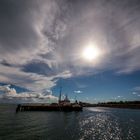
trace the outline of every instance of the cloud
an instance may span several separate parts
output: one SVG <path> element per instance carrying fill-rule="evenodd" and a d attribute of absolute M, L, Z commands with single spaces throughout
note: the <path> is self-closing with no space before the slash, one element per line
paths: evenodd
<path fill-rule="evenodd" d="M 138 93 L 136 92 L 132 92 L 133 95 L 136 95 Z"/>
<path fill-rule="evenodd" d="M 41 61 L 35 60 L 37 61 L 32 61 L 28 63 L 23 66 L 21 67 L 23 67 L 22 70 L 22 71 L 27 72 L 38 74 L 42 75 L 49 76 L 57 74 L 58 73 L 54 73 L 56 72 L 55 69 L 52 68 L 48 66 L 49 65 Z"/>
<path fill-rule="evenodd" d="M 63 22 L 57 17 L 61 15 L 60 9 L 62 10 L 61 6 L 55 1 L 47 1 L 43 0 L 39 1 L 20 1 L 11 1 L 1 1 L 0 4 L 1 13 L 0 14 L 1 19 L 0 26 L 1 33 L 0 34 L 0 76 L 0 82 L 11 83 L 18 84 L 16 85 L 22 86 L 31 90 L 41 91 L 45 88 L 50 88 L 56 85 L 56 79 L 61 78 L 66 78 L 71 76 L 71 72 L 67 68 L 63 69 L 61 66 L 57 69 L 57 55 L 53 60 L 46 57 L 42 58 L 43 54 L 45 56 L 49 54 L 51 55 L 54 47 L 52 44 L 54 44 L 51 38 L 57 40 L 62 37 L 62 32 L 65 30 Z M 49 32 L 50 36 L 47 35 Z M 54 27 L 52 26 L 54 23 Z"/>
<path fill-rule="evenodd" d="M 82 91 L 78 90 L 76 91 L 73 92 L 75 93 L 84 93 Z"/>
<path fill-rule="evenodd" d="M 113 97 L 111 97 L 110 100 L 117 100 L 115 101 L 120 100 L 125 100 L 127 99 L 123 96 L 117 95 L 119 96 Z"/>
<path fill-rule="evenodd" d="M 140 62 L 139 64 L 140 56 L 139 54 L 140 50 L 140 43 L 139 39 L 140 35 L 139 27 L 140 23 L 140 11 L 138 6 L 139 2 L 135 0 L 133 1 L 129 0 L 125 1 L 109 1 L 105 0 L 99 1 L 92 1 L 88 0 L 85 4 L 84 0 L 79 1 L 35 0 L 37 1 L 31 0 L 30 1 L 24 0 L 2 0 L 0 3 L 0 57 L 0 82 L 10 83 L 14 83 L 18 85 L 34 91 L 41 91 L 45 89 L 50 89 L 56 85 L 56 83 L 59 78 L 68 78 L 83 75 L 92 75 L 103 71 L 112 70 L 116 73 L 123 74 L 133 73 L 134 72 L 140 70 Z M 102 51 L 102 55 L 98 60 L 88 63 L 81 58 L 81 50 L 89 44 L 89 43 L 93 43 Z"/>
<path fill-rule="evenodd" d="M 44 103 L 43 102 L 45 103 L 50 102 L 48 103 L 52 102 L 56 102 L 58 101 L 58 97 L 57 97 L 53 95 L 52 96 L 52 92 L 47 90 L 45 93 L 45 91 L 42 93 L 31 92 L 27 92 L 17 93 L 15 89 L 14 88 L 10 88 L 10 85 L 6 85 L 4 86 L 0 86 L 0 91 L 4 93 L 0 94 L 0 100 L 2 99 L 7 100 L 11 100 L 19 102 L 40 102 Z"/>
<path fill-rule="evenodd" d="M 40 92 L 44 89 L 50 89 L 55 86 L 58 79 L 61 78 L 65 78 L 63 79 L 71 77 L 71 73 L 68 71 L 64 71 L 61 73 L 57 73 L 53 75 L 47 76 L 42 75 L 34 73 L 28 72 L 24 72 L 17 68 L 13 67 L 9 67 L 1 66 L 0 76 L 0 80 L 5 83 L 7 83 L 14 84 L 19 86 L 24 87 L 29 90 Z"/>
<path fill-rule="evenodd" d="M 1 1 L 0 4 L 0 8 L 1 10 L 0 15 L 1 19 L 0 26 L 1 33 L 0 34 L 0 51 L 1 59 L 5 60 L 7 63 L 14 64 L 23 64 L 35 58 L 39 58 L 39 54 L 43 54 L 49 52 L 53 48 L 49 45 L 51 41 L 48 41 L 48 37 L 44 35 L 44 30 L 49 30 L 53 23 L 59 12 L 59 7 L 55 1 L 53 1 L 53 2 L 49 0 L 45 1 L 46 0 L 36 1 L 33 0 L 29 1 L 23 1 L 13 0 L 9 1 L 5 0 L 7 1 Z"/>
<path fill-rule="evenodd" d="M 20 71 L 20 69 L 14 67 L 10 67 L 9 69 L 9 67 L 1 66 L 0 76 L 0 80 L 3 82 L 17 85 L 21 86 L 33 91 L 40 91 L 45 88 L 45 89 L 48 88 L 48 89 L 55 85 L 56 81 L 57 80 L 53 80 L 53 77 L 45 77 L 41 75 L 39 75 L 32 73 L 27 73 Z"/>
<path fill-rule="evenodd" d="M 139 96 L 140 92 L 140 87 L 138 86 L 135 87 L 131 90 L 133 90 L 132 94 L 136 96 Z"/>
<path fill-rule="evenodd" d="M 140 86 L 136 86 L 138 87 L 133 88 L 133 90 L 138 91 L 140 91 Z"/>

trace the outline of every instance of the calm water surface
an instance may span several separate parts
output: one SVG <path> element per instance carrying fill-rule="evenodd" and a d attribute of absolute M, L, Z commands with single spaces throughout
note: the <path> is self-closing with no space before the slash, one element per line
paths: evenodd
<path fill-rule="evenodd" d="M 0 140 L 57 140 L 140 140 L 140 110 L 124 109 L 101 108 L 84 108 L 83 112 L 20 112 L 16 114 L 15 111 L 16 105 L 0 105 Z"/>

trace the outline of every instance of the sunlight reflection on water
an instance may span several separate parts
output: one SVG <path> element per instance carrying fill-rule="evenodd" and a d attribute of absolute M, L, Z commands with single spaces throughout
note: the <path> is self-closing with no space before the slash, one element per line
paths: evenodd
<path fill-rule="evenodd" d="M 90 110 L 88 111 L 99 112 L 105 112 L 110 111 L 104 108 L 98 107 L 91 107 L 86 109 Z"/>
<path fill-rule="evenodd" d="M 89 138 L 91 139 L 95 139 L 108 140 L 113 138 L 117 140 L 121 139 L 120 138 L 120 129 L 116 118 L 115 118 L 112 120 L 111 116 L 107 115 L 109 114 L 103 114 L 101 113 L 85 119 L 81 122 L 80 121 L 81 131 L 85 132 L 84 133 L 84 134 L 81 139 L 82 140 Z"/>
<path fill-rule="evenodd" d="M 38 140 L 42 139 L 46 140 L 140 140 L 140 111 L 138 110 L 125 109 L 99 108 L 96 107 L 92 108 L 84 108 L 83 112 L 20 112 L 17 114 L 15 114 L 15 106 L 11 106 L 7 105 L 8 106 L 0 106 L 0 140 L 17 140 L 21 139 Z"/>
<path fill-rule="evenodd" d="M 88 108 L 89 111 L 97 112 L 99 112 L 91 116 L 88 116 L 80 122 L 81 133 L 84 133 L 81 136 L 80 140 L 86 140 L 84 139 L 95 140 L 124 140 L 134 140 L 135 138 L 133 130 L 133 127 L 129 127 L 128 125 L 127 132 L 127 136 L 123 137 L 123 132 L 121 127 L 119 123 L 119 119 L 116 115 L 112 114 L 112 113 L 109 109 L 99 108 Z M 133 122 L 132 121 L 132 119 L 129 120 L 132 122 L 127 122 L 129 123 Z"/>

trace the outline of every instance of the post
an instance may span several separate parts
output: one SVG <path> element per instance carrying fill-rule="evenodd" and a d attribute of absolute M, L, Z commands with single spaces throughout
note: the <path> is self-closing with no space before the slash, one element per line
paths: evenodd
<path fill-rule="evenodd" d="M 61 97 L 62 87 L 60 87 L 60 91 L 59 98 L 59 104 L 61 101 Z"/>

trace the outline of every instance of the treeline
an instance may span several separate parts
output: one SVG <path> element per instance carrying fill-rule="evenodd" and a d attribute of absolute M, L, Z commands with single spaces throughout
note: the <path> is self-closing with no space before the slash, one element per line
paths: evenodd
<path fill-rule="evenodd" d="M 80 102 L 78 103 L 84 107 L 105 107 L 120 108 L 129 108 L 136 109 L 140 109 L 140 101 L 117 101 L 119 102 L 115 101 L 110 101 L 112 102 L 100 102 L 96 104 L 86 103 L 84 102 Z"/>
<path fill-rule="evenodd" d="M 140 101 L 112 101 L 110 102 L 100 102 L 102 103 L 99 102 L 98 104 L 140 104 Z"/>

